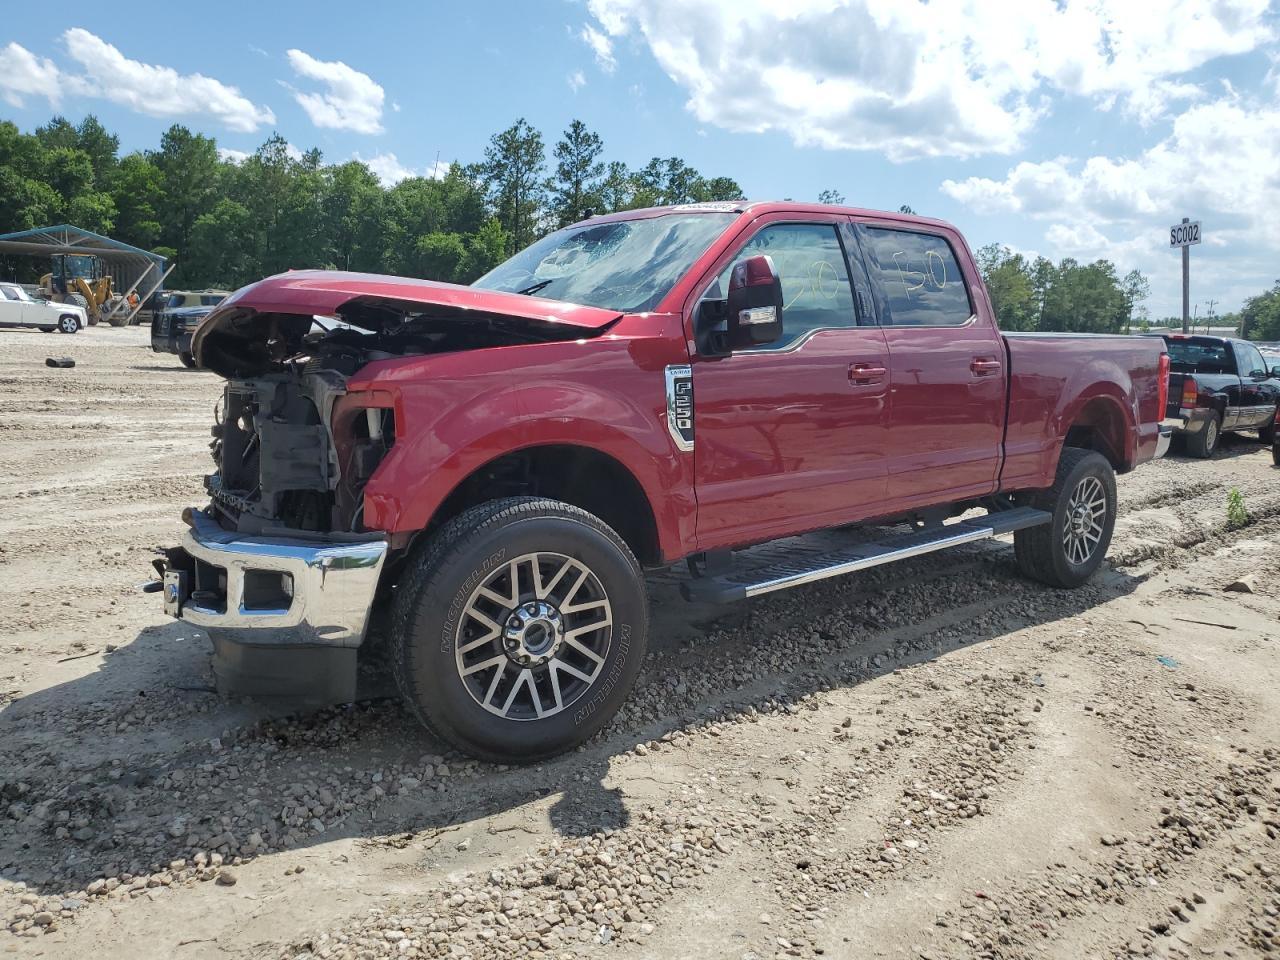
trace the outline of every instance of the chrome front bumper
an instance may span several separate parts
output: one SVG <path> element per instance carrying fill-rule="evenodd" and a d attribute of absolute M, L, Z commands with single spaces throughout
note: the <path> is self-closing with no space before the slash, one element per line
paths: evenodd
<path fill-rule="evenodd" d="M 164 575 L 163 594 L 165 611 L 208 632 L 214 638 L 250 646 L 329 647 L 357 648 L 364 639 L 387 548 L 385 539 L 351 542 L 280 539 L 239 535 L 224 530 L 207 514 L 194 510 L 188 512 L 190 526 L 180 548 L 190 557 L 190 564 L 169 562 Z"/>

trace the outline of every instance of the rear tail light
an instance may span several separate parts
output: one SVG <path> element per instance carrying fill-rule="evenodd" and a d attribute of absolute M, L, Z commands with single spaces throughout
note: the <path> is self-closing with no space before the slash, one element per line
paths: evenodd
<path fill-rule="evenodd" d="M 1182 395 L 1180 405 L 1183 408 L 1193 408 L 1197 406 L 1198 398 L 1198 385 L 1193 377 L 1188 376 L 1184 378 L 1182 386 Z"/>
<path fill-rule="evenodd" d="M 1158 415 L 1163 418 L 1167 407 L 1171 364 L 1168 353 L 1162 353 L 1159 358 L 1158 371 Z"/>

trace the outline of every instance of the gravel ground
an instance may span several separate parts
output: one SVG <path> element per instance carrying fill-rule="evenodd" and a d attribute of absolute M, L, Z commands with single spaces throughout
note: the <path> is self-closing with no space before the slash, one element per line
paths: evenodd
<path fill-rule="evenodd" d="M 138 594 L 155 547 L 176 540 L 181 508 L 198 502 L 218 378 L 147 350 L 145 330 L 91 329 L 73 337 L 0 330 L 0 767 L 0 952 L 49 957 L 316 958 L 434 957 L 801 958 L 1256 957 L 1280 953 L 1280 594 L 1280 499 L 1268 450 L 1240 437 L 1211 463 L 1172 457 L 1120 479 L 1121 509 L 1110 566 L 1083 590 L 1059 593 L 1018 578 L 1007 542 L 992 541 L 725 609 L 684 604 L 674 574 L 653 575 L 655 630 L 650 661 L 625 711 L 594 741 L 566 758 L 514 770 L 457 757 L 419 729 L 373 670 L 358 704 L 304 715 L 212 694 L 205 636 L 162 615 L 156 596 Z M 1251 524 L 1227 529 L 1226 495 L 1243 493 Z M 74 356 L 75 369 L 45 368 L 49 354 Z M 1223 589 L 1248 574 L 1251 593 Z"/>

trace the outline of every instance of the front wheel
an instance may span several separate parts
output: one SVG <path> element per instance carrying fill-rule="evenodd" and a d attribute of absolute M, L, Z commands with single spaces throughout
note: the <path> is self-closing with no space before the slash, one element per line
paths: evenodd
<path fill-rule="evenodd" d="M 1054 487 L 1031 495 L 1027 505 L 1052 513 L 1051 523 L 1015 532 L 1015 554 L 1019 567 L 1025 575 L 1055 587 L 1066 588 L 1078 587 L 1090 578 L 1102 562 L 1110 543 L 1116 517 L 1116 488 L 1114 472 L 1109 462 L 1097 452 L 1067 447 L 1061 451 Z"/>
<path fill-rule="evenodd" d="M 608 525 L 577 507 L 549 499 L 511 498 L 474 506 L 444 526 L 421 549 L 400 577 L 392 612 L 392 663 L 399 689 L 418 718 L 437 735 L 472 756 L 501 762 L 528 763 L 569 750 L 599 731 L 626 699 L 645 655 L 649 609 L 642 572 L 630 549 Z"/>
<path fill-rule="evenodd" d="M 178 355 L 179 358 L 184 367 L 191 369 L 196 368 L 196 363 L 192 353 L 185 351 L 180 351 Z"/>
<path fill-rule="evenodd" d="M 64 334 L 73 334 L 78 332 L 80 328 L 79 319 L 73 315 L 64 315 L 59 319 L 58 326 L 58 330 Z"/>

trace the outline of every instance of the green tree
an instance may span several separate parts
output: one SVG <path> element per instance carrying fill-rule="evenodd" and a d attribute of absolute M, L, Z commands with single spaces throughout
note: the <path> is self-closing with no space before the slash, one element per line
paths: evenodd
<path fill-rule="evenodd" d="M 74 198 L 93 189 L 94 185 L 94 174 L 90 157 L 78 148 L 57 147 L 47 151 L 45 161 L 45 182 L 61 195 L 65 204 L 69 204 Z"/>
<path fill-rule="evenodd" d="M 469 283 L 491 270 L 505 259 L 505 254 L 509 241 L 500 223 L 495 219 L 489 219 L 478 230 L 467 238 L 467 255 L 462 267 L 459 282 Z"/>
<path fill-rule="evenodd" d="M 1241 337 L 1262 341 L 1280 340 L 1280 279 L 1270 290 L 1246 299 L 1240 312 Z"/>
<path fill-rule="evenodd" d="M 1120 333 L 1129 319 L 1128 302 L 1112 263 L 1101 259 L 1084 266 L 1068 257 L 1059 264 L 1047 292 L 1039 329 L 1057 331 L 1105 333 Z"/>
<path fill-rule="evenodd" d="M 73 224 L 87 230 L 102 234 L 112 233 L 115 225 L 116 209 L 113 199 L 108 193 L 96 191 L 82 192 L 73 198 L 68 205 L 66 218 Z"/>
<path fill-rule="evenodd" d="M 1023 331 L 1036 329 L 1037 309 L 1029 270 L 1023 255 L 1013 253 L 1006 247 L 993 243 L 979 249 L 977 259 L 1000 329 L 1010 331 Z"/>
<path fill-rule="evenodd" d="M 90 159 L 94 175 L 95 183 L 101 186 L 108 182 L 116 166 L 119 146 L 119 138 L 105 129 L 95 116 L 89 114 L 75 129 L 75 147 L 85 153 Z"/>
<path fill-rule="evenodd" d="M 555 178 L 548 184 L 551 194 L 551 207 L 559 226 L 575 223 L 589 215 L 589 211 L 599 211 L 601 201 L 599 191 L 606 168 L 599 158 L 604 149 L 600 136 L 591 131 L 580 120 L 574 119 L 552 151 L 556 162 Z"/>
<path fill-rule="evenodd" d="M 605 212 L 616 212 L 634 208 L 635 181 L 626 164 L 620 161 L 613 161 L 608 164 L 600 189 L 601 200 Z"/>
<path fill-rule="evenodd" d="M 467 258 L 467 248 L 463 238 L 460 234 L 436 232 L 419 237 L 415 245 L 414 275 L 426 279 L 450 282 L 457 282 L 461 277 Z"/>
<path fill-rule="evenodd" d="M 180 283 L 189 267 L 192 273 L 199 273 L 199 265 L 186 263 L 192 230 L 197 218 L 212 208 L 219 194 L 221 169 L 214 140 L 199 134 L 194 134 L 184 126 L 174 124 L 162 134 L 159 150 L 148 154 L 148 158 L 160 172 L 162 204 L 160 211 L 161 241 L 176 251 L 179 273 L 173 280 Z"/>
<path fill-rule="evenodd" d="M 1145 310 L 1141 305 L 1150 295 L 1150 284 L 1145 276 L 1135 269 L 1126 274 L 1121 283 L 1121 289 L 1125 299 L 1125 327 L 1126 333 L 1130 330 L 1134 319 Z"/>
<path fill-rule="evenodd" d="M 699 177 L 693 187 L 693 199 L 699 202 L 728 202 L 743 199 L 744 191 L 736 181 L 728 177 L 718 177 L 707 179 Z"/>
<path fill-rule="evenodd" d="M 513 125 L 492 137 L 479 170 L 488 185 L 491 201 L 508 236 L 513 250 L 522 249 L 536 237 L 543 206 L 543 175 L 545 167 L 545 152 L 541 134 L 520 117 Z"/>
<path fill-rule="evenodd" d="M 159 169 L 141 153 L 133 153 L 122 158 L 110 177 L 109 190 L 116 209 L 116 223 L 113 235 L 126 242 L 148 249 L 158 241 L 161 231 L 159 212 L 163 203 L 163 182 Z"/>
<path fill-rule="evenodd" d="M 324 195 L 322 200 L 327 259 L 343 270 L 372 271 L 379 269 L 384 253 L 385 193 L 378 180 L 362 162 L 351 161 L 327 169 Z"/>
<path fill-rule="evenodd" d="M 196 286 L 232 289 L 262 277 L 262 271 L 254 251 L 244 239 L 254 232 L 253 214 L 241 202 L 224 197 L 216 202 L 213 208 L 197 217 L 192 229 L 185 282 Z"/>

